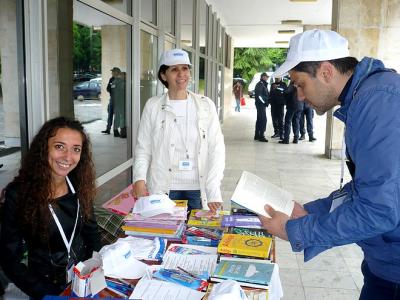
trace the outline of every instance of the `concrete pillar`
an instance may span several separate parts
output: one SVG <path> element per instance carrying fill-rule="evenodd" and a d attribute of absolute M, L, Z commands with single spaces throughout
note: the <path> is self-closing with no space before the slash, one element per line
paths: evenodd
<path fill-rule="evenodd" d="M 48 78 L 49 100 L 49 108 L 50 118 L 61 116 L 74 117 L 74 111 L 72 90 L 73 82 L 73 66 L 72 62 L 73 36 L 72 30 L 73 18 L 73 4 L 72 0 L 47 0 L 48 55 Z"/>
<path fill-rule="evenodd" d="M 1 80 L 3 99 L 4 121 L 4 138 L 5 146 L 9 147 L 20 146 L 20 129 L 19 106 L 19 94 L 20 92 L 18 87 L 17 50 L 17 38 L 16 5 L 16 1 L 12 0 L 0 0 L 0 47 L 1 65 L 2 71 Z"/>

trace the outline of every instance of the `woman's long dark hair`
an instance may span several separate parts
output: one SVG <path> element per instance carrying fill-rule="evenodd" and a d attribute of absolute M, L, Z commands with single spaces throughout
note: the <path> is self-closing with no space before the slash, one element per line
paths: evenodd
<path fill-rule="evenodd" d="M 84 219 L 88 218 L 92 212 L 93 203 L 95 196 L 95 178 L 94 165 L 92 159 L 91 146 L 90 141 L 81 123 L 75 120 L 63 117 L 58 117 L 46 122 L 41 128 L 34 138 L 26 155 L 22 160 L 18 175 L 14 179 L 10 184 L 16 183 L 18 188 L 17 195 L 18 218 L 23 231 L 32 237 L 39 236 L 46 237 L 47 228 L 50 215 L 49 212 L 48 204 L 54 202 L 52 191 L 52 172 L 48 160 L 48 142 L 51 137 L 55 136 L 58 130 L 62 128 L 68 128 L 79 132 L 82 137 L 82 148 L 80 160 L 78 164 L 68 175 L 72 182 L 79 199 Z"/>

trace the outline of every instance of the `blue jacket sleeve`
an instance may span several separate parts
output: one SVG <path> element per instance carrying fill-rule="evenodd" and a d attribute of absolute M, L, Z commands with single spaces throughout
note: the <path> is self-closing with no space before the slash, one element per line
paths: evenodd
<path fill-rule="evenodd" d="M 392 94 L 386 91 L 371 90 L 358 96 L 353 102 L 349 109 L 347 117 L 346 141 L 349 153 L 356 166 L 355 174 L 352 184 L 347 186 L 349 200 L 337 208 L 331 213 L 327 210 L 329 198 L 305 206 L 310 214 L 301 218 L 288 221 L 286 228 L 289 240 L 294 251 L 304 251 L 305 262 L 323 251 L 332 247 L 361 241 L 393 230 L 400 222 L 399 178 L 400 160 L 400 131 L 395 129 L 400 128 L 400 118 L 398 118 L 399 102 Z"/>

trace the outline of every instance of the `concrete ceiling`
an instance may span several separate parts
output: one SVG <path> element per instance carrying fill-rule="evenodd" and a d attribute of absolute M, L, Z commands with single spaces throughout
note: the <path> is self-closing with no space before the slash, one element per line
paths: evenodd
<path fill-rule="evenodd" d="M 288 0 L 206 0 L 207 3 L 211 5 L 213 12 L 216 12 L 221 23 L 225 28 L 227 33 L 232 36 L 234 47 L 255 47 L 259 48 L 266 47 L 288 47 L 288 44 L 275 43 L 278 41 L 289 41 L 292 35 L 302 32 L 304 25 L 331 25 L 332 15 L 332 0 L 322 0 L 297 2 Z M 302 20 L 302 25 L 282 25 L 281 20 Z M 289 34 L 279 34 L 277 30 L 295 30 L 295 33 Z"/>

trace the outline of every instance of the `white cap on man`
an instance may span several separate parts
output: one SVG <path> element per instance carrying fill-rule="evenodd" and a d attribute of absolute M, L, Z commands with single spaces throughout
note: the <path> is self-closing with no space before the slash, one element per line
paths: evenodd
<path fill-rule="evenodd" d="M 170 66 L 181 64 L 191 65 L 189 57 L 187 52 L 181 49 L 171 49 L 173 50 L 168 50 L 164 52 L 161 56 L 159 64 L 159 68 L 163 65 Z"/>
<path fill-rule="evenodd" d="M 272 75 L 274 77 L 279 77 L 285 74 L 298 64 L 307 61 L 323 61 L 341 58 L 350 56 L 348 46 L 348 41 L 343 37 L 334 31 L 313 29 L 296 35 L 292 37 L 289 44 L 289 48 L 286 60 Z"/>

